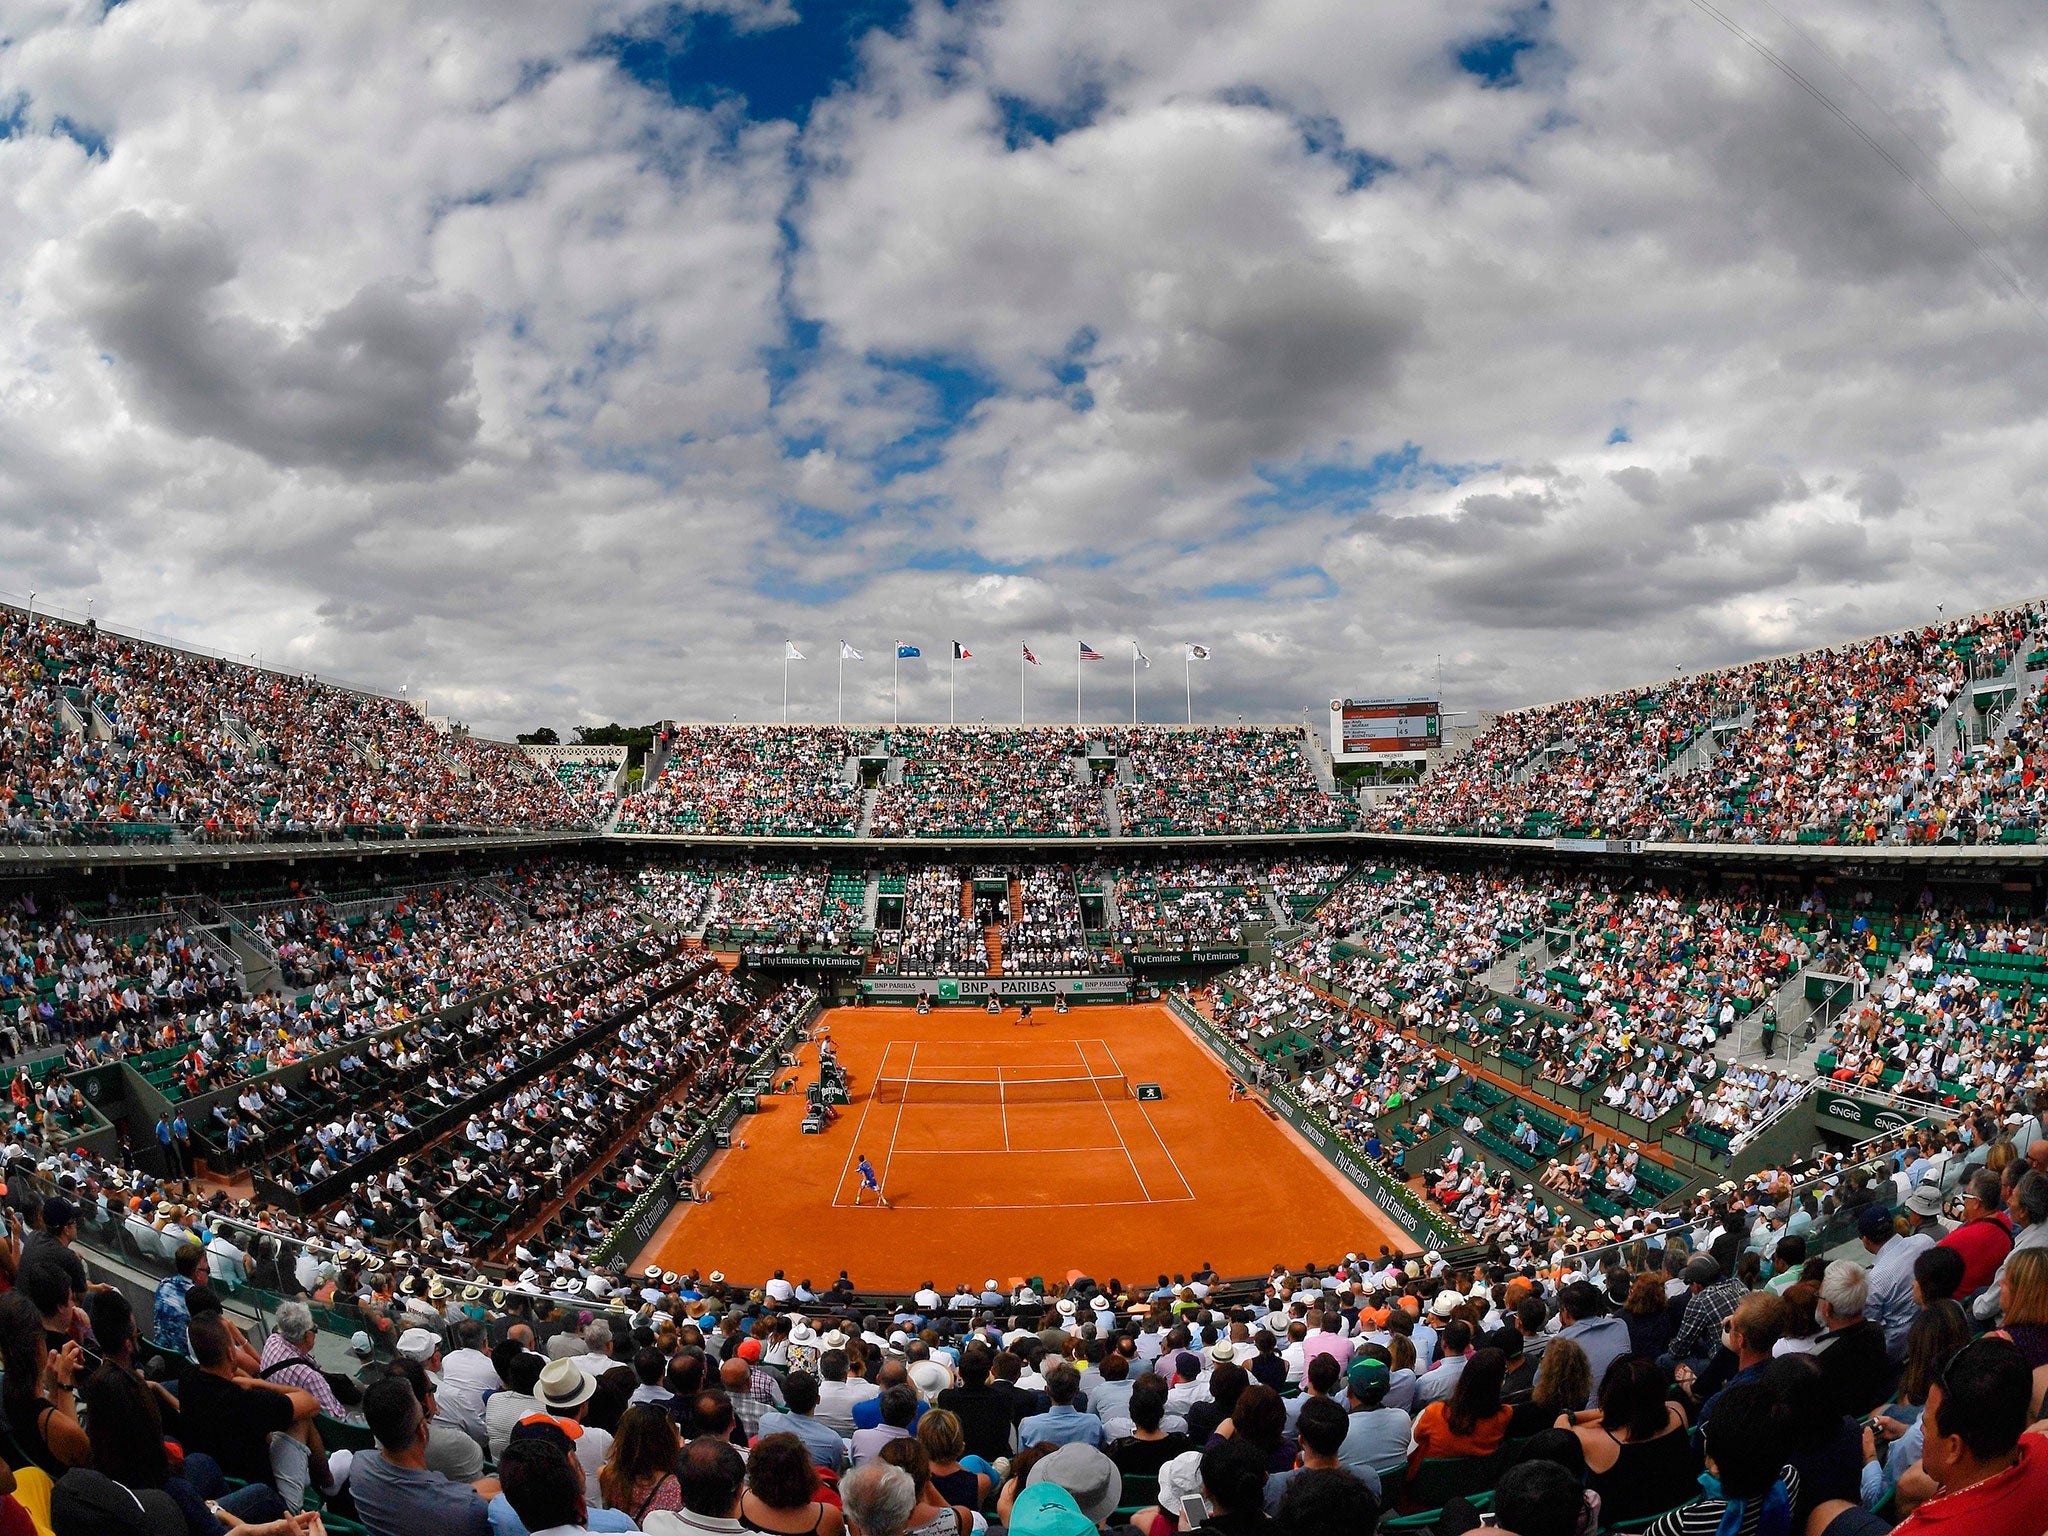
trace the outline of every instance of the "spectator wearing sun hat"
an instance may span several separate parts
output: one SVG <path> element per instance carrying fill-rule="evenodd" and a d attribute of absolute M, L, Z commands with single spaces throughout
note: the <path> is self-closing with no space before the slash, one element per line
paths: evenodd
<path fill-rule="evenodd" d="M 599 1475 L 609 1455 L 613 1438 L 608 1431 L 581 1423 L 595 1389 L 595 1383 L 571 1358 L 552 1360 L 542 1369 L 533 1394 L 546 1415 L 564 1424 L 566 1433 L 576 1442 L 576 1457 L 585 1477 L 587 1497 L 593 1507 L 603 1504 Z"/>
<path fill-rule="evenodd" d="M 1066 1490 L 1085 1519 L 1098 1528 L 1109 1520 L 1121 1503 L 1123 1483 L 1119 1469 L 1100 1449 L 1084 1444 L 1069 1442 L 1036 1462 L 1026 1474 L 1027 1488 L 1049 1484 Z"/>

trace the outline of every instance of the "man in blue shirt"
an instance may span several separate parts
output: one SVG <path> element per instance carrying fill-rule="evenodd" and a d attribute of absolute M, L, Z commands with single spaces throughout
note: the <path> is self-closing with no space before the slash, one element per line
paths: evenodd
<path fill-rule="evenodd" d="M 1073 1406 L 1079 1387 L 1079 1374 L 1070 1364 L 1062 1363 L 1046 1373 L 1046 1392 L 1053 1405 L 1047 1413 L 1026 1417 L 1018 1428 L 1018 1445 L 1026 1446 L 1047 1442 L 1060 1445 L 1079 1443 L 1102 1449 L 1106 1439 L 1100 1418 L 1094 1414 L 1077 1411 Z"/>
<path fill-rule="evenodd" d="M 793 1372 L 782 1381 L 786 1408 L 762 1414 L 759 1426 L 760 1437 L 782 1432 L 793 1434 L 806 1446 L 814 1465 L 837 1475 L 845 1470 L 846 1455 L 844 1442 L 836 1432 L 812 1416 L 819 1399 L 818 1379 L 804 1372 Z"/>

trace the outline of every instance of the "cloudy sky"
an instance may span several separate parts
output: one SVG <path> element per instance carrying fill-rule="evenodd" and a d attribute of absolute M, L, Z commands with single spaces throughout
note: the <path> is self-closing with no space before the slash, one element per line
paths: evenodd
<path fill-rule="evenodd" d="M 0 10 L 0 588 L 243 653 L 418 694 L 489 732 L 612 719 L 777 717 L 785 635 L 811 659 L 789 669 L 795 718 L 832 718 L 837 640 L 868 653 L 848 674 L 848 718 L 886 716 L 890 642 L 973 649 L 959 676 L 961 718 L 1015 719 L 1021 642 L 1038 652 L 1033 717 L 1072 718 L 1076 644 L 1091 641 L 1089 716 L 1127 714 L 1131 638 L 1150 652 L 1146 716 L 1179 717 L 1181 640 L 1207 642 L 1197 713 L 1282 719 L 1337 695 L 1443 687 L 1450 707 L 1491 708 L 1628 683 L 2047 590 L 2048 30 L 2027 0 L 1887 6 L 1716 1 L 1783 69 L 1698 5 L 1304 0 L 724 0 L 651 8 L 621 0 L 12 0 Z M 944 663 L 904 669 L 904 717 L 945 718 Z"/>

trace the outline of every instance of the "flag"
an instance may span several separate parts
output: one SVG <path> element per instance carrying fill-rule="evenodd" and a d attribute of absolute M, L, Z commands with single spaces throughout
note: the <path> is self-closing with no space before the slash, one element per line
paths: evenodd
<path fill-rule="evenodd" d="M 955 660 L 972 659 L 972 653 L 956 640 L 953 644 L 953 655 Z"/>
<path fill-rule="evenodd" d="M 840 654 L 841 660 L 853 660 L 857 661 L 864 660 L 864 655 L 842 639 Z"/>
<path fill-rule="evenodd" d="M 1204 645 L 1189 643 L 1187 647 L 1187 655 L 1189 660 L 1208 660 L 1211 656 L 1210 650 Z"/>
<path fill-rule="evenodd" d="M 1080 641 L 1080 659 L 1084 661 L 1099 661 L 1103 659 L 1102 655 L 1096 651 L 1085 641 Z"/>
<path fill-rule="evenodd" d="M 1133 643 L 1135 659 L 1148 669 L 1152 666 L 1149 657 L 1144 653 L 1140 644 L 1134 640 Z"/>
<path fill-rule="evenodd" d="M 899 642 L 896 653 L 898 658 L 902 659 L 917 658 L 921 656 L 921 651 L 917 646 Z"/>
<path fill-rule="evenodd" d="M 805 659 L 793 642 L 785 641 L 785 661 L 800 661 Z"/>
<path fill-rule="evenodd" d="M 1022 646 L 1023 659 L 1034 667 L 1042 664 L 1031 650 L 1027 643 Z"/>

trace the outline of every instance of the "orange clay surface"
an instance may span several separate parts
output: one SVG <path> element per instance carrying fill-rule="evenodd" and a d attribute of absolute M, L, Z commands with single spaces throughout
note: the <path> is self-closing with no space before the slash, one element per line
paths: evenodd
<path fill-rule="evenodd" d="M 1040 1276 L 1050 1281 L 1082 1273 L 1134 1282 L 1208 1263 L 1225 1276 L 1264 1274 L 1275 1263 L 1325 1262 L 1400 1241 L 1400 1233 L 1255 1101 L 1230 1102 L 1226 1070 L 1160 1006 L 1037 1008 L 1031 1027 L 1020 1027 L 1014 1007 L 997 1018 L 973 1009 L 834 1009 L 821 1017 L 851 1078 L 852 1102 L 821 1135 L 802 1135 L 802 1093 L 763 1096 L 761 1111 L 738 1122 L 735 1148 L 718 1156 L 702 1182 L 712 1198 L 673 1216 L 635 1264 L 721 1272 L 755 1285 L 778 1269 L 823 1287 L 844 1267 L 859 1286 L 887 1289 Z M 1092 1087 L 1082 1102 L 890 1102 L 871 1095 L 877 1077 L 993 1079 L 1000 1067 L 1008 1078 L 1121 1073 L 1132 1084 L 1158 1082 L 1163 1101 L 1105 1097 Z M 855 1203 L 861 1152 L 880 1175 L 892 1209 Z M 804 1047 L 799 1084 L 816 1078 L 816 1045 Z"/>

